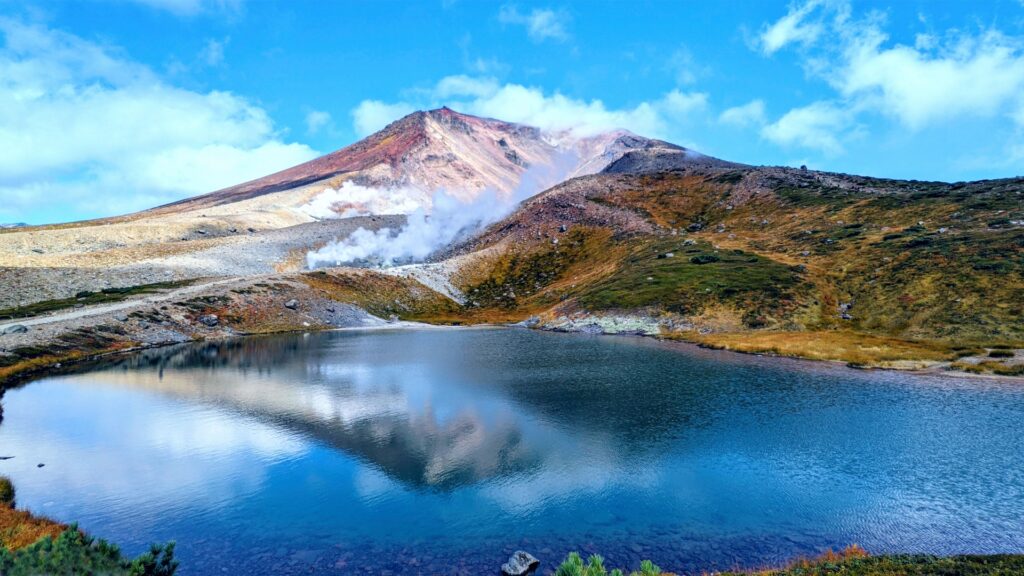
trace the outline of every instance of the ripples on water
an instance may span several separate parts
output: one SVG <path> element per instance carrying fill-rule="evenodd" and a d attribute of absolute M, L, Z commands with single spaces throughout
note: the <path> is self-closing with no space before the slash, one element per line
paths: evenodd
<path fill-rule="evenodd" d="M 309 571 L 423 573 L 494 573 L 513 548 L 527 548 L 551 567 L 570 550 L 602 553 L 613 566 L 635 567 L 645 557 L 677 571 L 767 565 L 857 542 L 872 551 L 1003 552 L 1024 550 L 1024 388 L 1014 384 L 871 372 L 699 350 L 638 339 L 576 336 L 515 330 L 429 330 L 322 334 L 247 339 L 148 352 L 88 373 L 46 379 L 6 394 L 0 452 L 15 459 L 0 462 L 0 472 L 14 479 L 21 507 L 80 525 L 137 553 L 151 541 L 178 540 L 183 574 Z"/>

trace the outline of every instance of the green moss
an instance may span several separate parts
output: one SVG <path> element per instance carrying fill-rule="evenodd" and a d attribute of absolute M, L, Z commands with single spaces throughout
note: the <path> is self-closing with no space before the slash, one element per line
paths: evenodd
<path fill-rule="evenodd" d="M 586 290 L 579 300 L 588 309 L 632 309 L 656 307 L 675 312 L 690 314 L 699 312 L 706 305 L 715 302 L 735 304 L 754 312 L 752 319 L 767 314 L 787 301 L 792 301 L 802 281 L 799 273 L 792 267 L 752 253 L 732 250 L 716 250 L 709 244 L 701 242 L 688 246 L 680 246 L 676 241 L 638 242 L 631 255 L 613 274 Z M 673 258 L 657 257 L 673 251 Z"/>

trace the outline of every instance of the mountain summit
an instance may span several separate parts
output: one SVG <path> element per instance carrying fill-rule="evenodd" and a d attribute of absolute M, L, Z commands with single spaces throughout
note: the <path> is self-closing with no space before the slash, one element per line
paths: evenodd
<path fill-rule="evenodd" d="M 635 135 L 625 130 L 617 130 L 579 138 L 568 132 L 545 132 L 535 127 L 465 114 L 444 107 L 436 110 L 414 112 L 390 124 L 380 131 L 349 146 L 294 167 L 248 182 L 157 208 L 148 212 L 165 213 L 234 205 L 233 213 L 242 213 L 258 205 L 261 210 L 266 209 L 266 196 L 273 194 L 276 206 L 295 208 L 306 204 L 316 192 L 350 183 L 373 189 L 412 188 L 428 194 L 440 188 L 462 200 L 471 200 L 486 189 L 507 195 L 526 185 L 525 195 L 539 192 L 568 178 L 598 172 L 632 152 L 642 153 L 646 157 L 660 152 L 707 158 L 669 143 Z M 527 173 L 531 177 L 528 185 L 522 182 Z"/>

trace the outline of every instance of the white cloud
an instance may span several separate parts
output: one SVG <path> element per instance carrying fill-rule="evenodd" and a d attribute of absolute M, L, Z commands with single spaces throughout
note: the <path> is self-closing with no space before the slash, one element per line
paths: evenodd
<path fill-rule="evenodd" d="M 462 112 L 535 126 L 550 131 L 568 130 L 582 136 L 618 128 L 624 128 L 646 136 L 668 138 L 675 128 L 688 122 L 706 110 L 708 105 L 708 97 L 706 93 L 674 90 L 657 99 L 618 109 L 608 107 L 600 100 L 584 100 L 569 97 L 557 92 L 549 94 L 538 88 L 511 83 L 501 84 L 493 79 L 455 76 L 442 79 L 432 89 L 416 91 L 416 101 L 389 103 L 372 100 L 363 101 L 353 112 L 357 134 L 365 135 L 414 110 L 448 105 Z"/>
<path fill-rule="evenodd" d="M 761 135 L 768 140 L 784 146 L 800 146 L 817 150 L 830 155 L 842 153 L 843 148 L 838 135 L 848 128 L 850 124 L 849 114 L 844 110 L 826 102 L 817 102 L 807 106 L 790 110 L 777 121 L 762 128 Z"/>
<path fill-rule="evenodd" d="M 355 132 L 361 137 L 369 135 L 381 129 L 391 122 L 416 110 L 415 106 L 403 102 L 391 104 L 376 100 L 363 100 L 352 112 Z"/>
<path fill-rule="evenodd" d="M 845 97 L 851 100 L 864 100 L 863 104 L 895 118 L 908 128 L 919 129 L 929 124 L 961 117 L 991 117 L 1003 112 L 1011 114 L 1020 110 L 1024 101 L 1024 43 L 992 29 L 975 36 L 963 34 L 933 48 L 899 45 L 884 47 L 887 38 L 877 26 L 867 25 L 851 33 L 842 54 L 843 65 L 830 79 L 830 83 Z"/>
<path fill-rule="evenodd" d="M 808 21 L 808 16 L 817 8 L 824 3 L 820 0 L 810 0 L 800 4 L 792 4 L 787 14 L 771 25 L 765 25 L 759 36 L 759 46 L 764 54 L 770 55 L 788 45 L 795 43 L 807 45 L 817 40 L 824 30 L 823 24 L 818 21 Z"/>
<path fill-rule="evenodd" d="M 765 105 L 762 100 L 758 99 L 743 105 L 730 108 L 722 112 L 719 116 L 719 121 L 724 124 L 740 127 L 758 126 L 762 125 L 766 122 Z"/>
<path fill-rule="evenodd" d="M 563 11 L 555 11 L 551 9 L 535 8 L 526 14 L 520 12 L 516 6 L 505 5 L 500 9 L 498 17 L 499 21 L 506 24 L 519 25 L 526 27 L 528 36 L 535 42 L 540 42 L 548 39 L 563 41 L 568 39 L 569 35 L 566 29 L 569 18 L 568 14 Z"/>
<path fill-rule="evenodd" d="M 316 110 L 312 110 L 306 114 L 305 120 L 307 132 L 312 135 L 317 133 L 322 129 L 330 124 L 332 119 L 331 115 L 328 112 Z"/>
<path fill-rule="evenodd" d="M 170 86 L 149 69 L 124 57 L 114 48 L 101 46 L 66 33 L 5 19 L 0 22 L 4 43 L 0 49 L 0 150 L 0 196 L 21 204 L 4 206 L 7 211 L 38 211 L 48 205 L 74 215 L 93 216 L 121 213 L 235 184 L 312 158 L 316 153 L 305 145 L 281 142 L 274 130 L 273 123 L 264 110 L 235 94 L 217 91 L 201 93 Z"/>
<path fill-rule="evenodd" d="M 802 45 L 801 55 L 808 73 L 825 81 L 835 95 L 817 103 L 795 108 L 762 130 L 762 136 L 776 143 L 813 148 L 831 154 L 842 153 L 842 141 L 852 136 L 848 131 L 860 125 L 857 120 L 869 114 L 895 119 L 901 130 L 919 131 L 937 125 L 965 119 L 1006 119 L 1024 128 L 1024 38 L 1009 36 L 992 27 L 973 33 L 955 29 L 912 34 L 913 45 L 893 42 L 885 31 L 885 14 L 874 11 L 855 19 L 846 0 L 812 0 L 792 5 L 785 16 L 762 29 L 758 49 L 769 55 L 789 45 Z"/>

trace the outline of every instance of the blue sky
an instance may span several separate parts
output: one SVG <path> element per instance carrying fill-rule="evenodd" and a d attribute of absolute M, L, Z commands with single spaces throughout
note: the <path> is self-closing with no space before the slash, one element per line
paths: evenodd
<path fill-rule="evenodd" d="M 813 168 L 903 178 L 958 180 L 1024 175 L 1024 0 L 969 2 L 802 0 L 791 2 L 477 2 L 449 0 L 422 2 L 281 2 L 234 0 L 105 0 L 29 3 L 0 1 L 0 222 L 44 223 L 125 213 L 254 178 L 347 145 L 409 111 L 446 104 L 458 110 L 582 133 L 620 127 L 683 144 L 720 157 L 755 164 L 807 164 Z"/>

